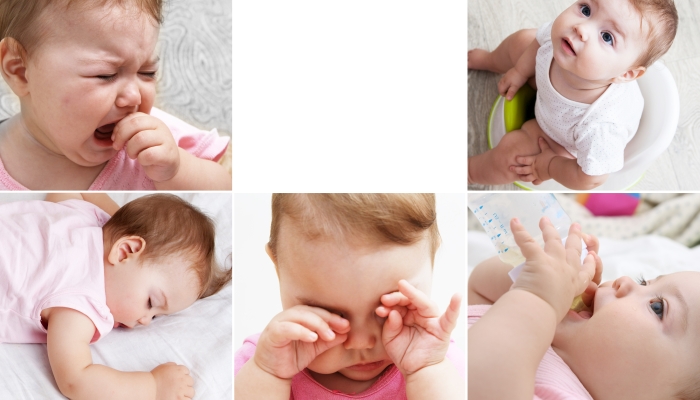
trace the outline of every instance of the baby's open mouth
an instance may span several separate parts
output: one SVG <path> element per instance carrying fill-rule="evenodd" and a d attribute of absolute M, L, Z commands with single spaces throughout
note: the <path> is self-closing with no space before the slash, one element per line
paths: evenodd
<path fill-rule="evenodd" d="M 576 53 L 568 39 L 564 38 L 563 40 L 562 38 L 562 45 L 565 49 L 566 51 L 571 53 L 574 55 L 576 55 Z"/>
<path fill-rule="evenodd" d="M 104 141 L 111 141 L 111 137 L 115 126 L 117 124 L 113 123 L 110 123 L 97 128 L 94 132 L 94 135 L 97 140 Z"/>

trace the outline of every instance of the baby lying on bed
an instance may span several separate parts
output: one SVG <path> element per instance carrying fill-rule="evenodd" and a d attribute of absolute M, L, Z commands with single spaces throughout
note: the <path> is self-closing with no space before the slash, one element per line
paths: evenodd
<path fill-rule="evenodd" d="M 636 283 L 626 276 L 599 285 L 603 266 L 598 254 L 598 242 L 595 237 L 581 233 L 577 223 L 572 226 L 565 246 L 550 222 L 543 218 L 540 224 L 546 244 L 543 251 L 515 219 L 510 225 L 527 261 L 521 275 L 513 283 L 507 273 L 512 268 L 494 257 L 476 266 L 469 279 L 469 398 L 530 398 L 585 399 L 696 399 L 700 397 L 697 359 L 700 312 L 700 294 L 696 289 L 700 283 L 700 272 L 682 272 L 666 275 L 647 281 L 642 278 Z M 572 298 L 580 293 L 590 310 L 577 312 L 569 310 Z M 581 269 L 580 260 L 582 237 L 589 251 Z"/>
<path fill-rule="evenodd" d="M 458 368 L 464 364 L 460 350 L 450 342 L 450 335 L 456 325 L 461 299 L 455 294 L 443 315 L 429 297 L 434 256 L 440 242 L 436 221 L 435 196 L 426 194 L 278 194 L 273 197 L 271 231 L 267 251 L 275 266 L 279 280 L 283 310 L 273 318 L 261 334 L 247 338 L 235 357 L 235 396 L 236 400 L 255 399 L 364 399 L 464 399 L 464 382 Z"/>
<path fill-rule="evenodd" d="M 160 365 L 149 372 L 123 372 L 92 363 L 89 345 L 118 327 L 129 328 L 149 324 L 153 318 L 182 311 L 199 299 L 215 293 L 231 280 L 231 271 L 221 271 L 214 265 L 214 223 L 193 206 L 173 195 L 159 194 L 139 198 L 119 208 L 106 194 L 49 194 L 45 201 L 22 201 L 0 204 L 0 236 L 5 244 L 0 256 L 0 279 L 3 289 L 0 296 L 0 343 L 47 343 L 48 357 L 59 390 L 70 399 L 177 399 L 194 397 L 193 382 L 186 367 L 170 363 Z"/>
<path fill-rule="evenodd" d="M 571 189 L 592 189 L 604 183 L 608 175 L 623 168 L 625 146 L 636 133 L 644 106 L 644 102 L 636 80 L 669 49 L 676 33 L 678 17 L 673 0 L 592 0 L 575 2 L 553 21 L 537 29 L 524 29 L 510 35 L 492 52 L 481 49 L 469 50 L 468 68 L 505 74 L 498 85 L 500 93 L 510 100 L 526 82 L 538 90 L 534 119 L 526 122 L 521 128 L 509 133 L 490 151 L 468 158 L 468 183 L 503 184 L 519 180 L 538 184 L 551 178 Z"/>

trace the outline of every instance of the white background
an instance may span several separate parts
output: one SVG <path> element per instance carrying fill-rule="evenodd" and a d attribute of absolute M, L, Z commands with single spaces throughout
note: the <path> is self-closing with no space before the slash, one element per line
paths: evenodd
<path fill-rule="evenodd" d="M 238 193 L 328 191 L 403 192 L 464 192 L 466 185 L 467 133 L 467 1 L 356 0 L 350 1 L 304 0 L 234 1 L 233 18 L 233 188 Z"/>
<path fill-rule="evenodd" d="M 282 311 L 279 295 L 279 286 L 274 266 L 263 249 L 269 238 L 271 214 L 271 194 L 234 194 L 234 348 L 238 350 L 246 336 L 261 332 L 273 316 Z M 432 294 L 432 298 L 444 313 L 452 294 L 459 292 L 464 296 L 457 327 L 453 332 L 452 337 L 461 349 L 466 349 L 465 327 L 466 323 L 466 257 L 466 235 L 465 196 L 461 194 L 437 194 L 437 220 L 442 242 L 435 259 Z"/>

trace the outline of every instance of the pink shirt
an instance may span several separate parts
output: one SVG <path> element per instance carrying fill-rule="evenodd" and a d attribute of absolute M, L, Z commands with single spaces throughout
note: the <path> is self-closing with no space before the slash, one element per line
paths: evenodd
<path fill-rule="evenodd" d="M 229 137 L 221 137 L 216 130 L 204 131 L 194 127 L 175 117 L 156 108 L 152 108 L 150 115 L 159 119 L 165 123 L 173 135 L 178 146 L 196 157 L 209 160 L 218 161 L 226 150 L 229 141 Z M 111 159 L 107 163 L 101 172 L 87 190 L 156 190 L 153 182 L 147 175 L 137 160 L 129 159 L 124 148 Z M 29 190 L 11 177 L 0 159 L 0 190 Z"/>
<path fill-rule="evenodd" d="M 68 200 L 58 203 L 39 201 L 22 201 L 0 204 L 0 287 L 0 343 L 46 343 L 47 333 L 41 322 L 40 314 L 42 310 L 53 307 L 64 307 L 77 310 L 89 317 L 97 329 L 93 342 L 110 332 L 114 324 L 114 320 L 106 304 L 104 279 L 102 226 L 110 219 L 109 215 L 91 203 L 79 200 Z"/>
<path fill-rule="evenodd" d="M 556 353 L 550 345 L 538 367 L 535 378 L 535 390 L 533 400 L 579 400 L 583 399 L 592 400 L 592 398 L 580 381 L 566 363 Z M 468 326 L 470 327 L 480 319 L 489 309 L 491 305 L 472 305 L 468 307 Z"/>
<path fill-rule="evenodd" d="M 290 400 L 318 399 L 339 400 L 357 399 L 368 400 L 406 400 L 405 382 L 403 376 L 393 364 L 385 370 L 377 381 L 368 389 L 359 394 L 348 394 L 328 389 L 316 382 L 306 369 L 294 376 L 292 380 Z M 246 362 L 253 357 L 260 334 L 255 334 L 245 339 L 243 346 L 235 353 L 234 364 L 234 375 L 236 375 Z M 465 376 L 465 362 L 463 352 L 451 341 L 446 357 L 454 364 L 461 376 Z"/>

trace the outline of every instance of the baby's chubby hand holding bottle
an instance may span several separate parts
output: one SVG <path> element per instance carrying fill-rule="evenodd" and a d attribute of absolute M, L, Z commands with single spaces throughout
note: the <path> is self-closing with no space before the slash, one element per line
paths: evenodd
<path fill-rule="evenodd" d="M 468 197 L 468 206 L 477 218 L 497 250 L 499 258 L 504 262 L 517 268 L 508 273 L 514 282 L 525 260 L 518 246 L 510 229 L 510 219 L 517 217 L 525 228 L 541 247 L 545 244 L 539 226 L 539 220 L 546 215 L 556 229 L 563 241 L 565 241 L 572 221 L 562 208 L 552 193 L 494 193 L 476 194 L 470 193 Z M 580 296 L 576 296 L 572 304 L 571 309 L 579 311 L 585 308 Z M 581 260 L 587 255 L 584 243 Z"/>

